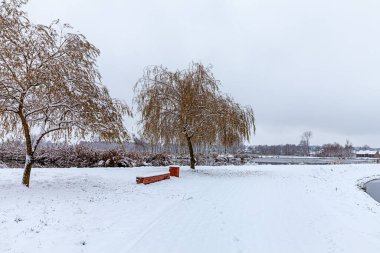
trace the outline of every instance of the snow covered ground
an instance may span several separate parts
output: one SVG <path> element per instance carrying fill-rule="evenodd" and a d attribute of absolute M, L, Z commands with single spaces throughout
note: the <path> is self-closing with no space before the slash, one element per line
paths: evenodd
<path fill-rule="evenodd" d="M 380 177 L 380 165 L 336 165 L 332 166 L 252 166 L 230 167 L 200 167 L 197 172 L 192 172 L 187 168 L 181 170 L 181 178 L 174 178 L 149 185 L 136 185 L 135 177 L 142 174 L 166 170 L 165 168 L 61 169 L 36 169 L 32 171 L 31 188 L 27 189 L 20 185 L 22 169 L 0 169 L 0 252 L 55 253 L 95 252 L 146 253 L 196 253 L 210 252 L 225 253 L 282 252 L 297 253 L 355 252 L 377 253 L 380 249 L 380 205 L 357 186 L 372 178 Z"/>

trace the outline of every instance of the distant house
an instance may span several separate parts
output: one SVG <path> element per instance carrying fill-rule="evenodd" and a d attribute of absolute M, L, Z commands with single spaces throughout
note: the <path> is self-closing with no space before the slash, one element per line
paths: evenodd
<path fill-rule="evenodd" d="M 356 152 L 356 157 L 361 158 L 365 158 L 363 157 L 370 158 L 380 158 L 380 156 L 379 151 L 373 150 L 361 150 Z"/>

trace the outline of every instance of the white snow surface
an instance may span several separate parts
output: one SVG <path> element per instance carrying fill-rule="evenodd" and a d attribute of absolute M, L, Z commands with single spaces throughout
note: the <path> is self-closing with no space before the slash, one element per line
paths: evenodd
<path fill-rule="evenodd" d="M 371 179 L 380 178 L 380 165 L 288 166 L 266 166 L 199 167 L 195 173 L 188 168 L 181 168 L 180 178 L 173 178 L 149 185 L 135 184 L 135 177 L 144 174 L 167 172 L 167 168 L 142 168 L 32 169 L 31 188 L 27 189 L 20 184 L 22 169 L 0 169 L 0 252 L 24 253 L 74 253 L 78 252 L 147 253 L 206 253 L 281 252 L 298 253 L 357 252 L 380 253 L 380 205 L 357 186 Z"/>

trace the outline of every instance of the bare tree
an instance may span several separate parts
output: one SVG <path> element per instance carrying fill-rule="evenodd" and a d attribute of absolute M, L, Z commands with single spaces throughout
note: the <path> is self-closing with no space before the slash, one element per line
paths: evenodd
<path fill-rule="evenodd" d="M 135 88 L 135 100 L 138 105 L 138 109 L 141 113 L 141 123 L 143 127 L 143 133 L 147 139 L 153 140 L 166 144 L 172 144 L 187 145 L 190 155 L 190 167 L 194 169 L 196 161 L 194 154 L 193 144 L 207 144 L 214 143 L 219 141 L 226 145 L 230 145 L 239 143 L 244 140 L 249 140 L 252 130 L 255 127 L 253 111 L 250 107 L 243 108 L 227 96 L 223 95 L 219 92 L 219 82 L 214 77 L 209 67 L 206 67 L 199 63 L 192 63 L 188 69 L 172 72 L 161 66 L 156 66 L 145 68 L 143 77 L 137 82 Z"/>
<path fill-rule="evenodd" d="M 26 145 L 26 160 L 22 183 L 29 187 L 30 175 L 34 160 L 34 155 L 39 144 L 43 138 L 48 136 L 55 141 L 70 138 L 98 137 L 105 140 L 118 140 L 129 136 L 123 125 L 123 115 L 130 114 L 128 107 L 122 102 L 112 99 L 107 90 L 100 82 L 100 75 L 97 69 L 96 60 L 100 51 L 80 34 L 72 33 L 70 26 L 66 24 L 62 25 L 56 20 L 47 26 L 32 23 L 22 9 L 26 1 L 18 0 L 10 0 L 1 2 L 0 9 L 0 137 L 5 137 L 11 135 L 24 137 Z"/>
<path fill-rule="evenodd" d="M 304 147 L 304 152 L 308 157 L 310 154 L 310 140 L 312 136 L 312 132 L 310 131 L 305 131 L 301 136 L 300 146 Z"/>
<path fill-rule="evenodd" d="M 352 152 L 353 148 L 351 143 L 347 140 L 345 145 L 344 147 L 338 143 L 337 142 L 328 144 L 324 144 L 321 149 L 321 151 L 319 155 L 323 157 L 333 157 L 348 158 L 352 156 Z"/>
<path fill-rule="evenodd" d="M 145 152 L 147 148 L 148 144 L 144 139 L 135 135 L 132 136 L 134 144 L 134 145 L 137 149 L 138 151 L 141 148 L 143 152 Z"/>
<path fill-rule="evenodd" d="M 353 156 L 354 152 L 353 152 L 354 150 L 352 142 L 351 142 L 348 140 L 347 139 L 344 147 L 344 157 L 348 158 Z"/>

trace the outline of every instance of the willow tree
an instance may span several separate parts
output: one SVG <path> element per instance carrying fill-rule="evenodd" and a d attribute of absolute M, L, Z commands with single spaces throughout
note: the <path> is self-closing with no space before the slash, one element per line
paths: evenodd
<path fill-rule="evenodd" d="M 105 86 L 101 85 L 101 78 L 96 63 L 100 51 L 80 34 L 72 33 L 70 25 L 61 25 L 57 20 L 47 26 L 31 22 L 22 8 L 27 1 L 9 0 L 1 2 L 0 9 L 0 137 L 21 136 L 25 139 L 26 151 L 26 159 L 22 184 L 29 186 L 30 176 L 36 151 L 42 139 L 48 137 L 53 140 L 88 138 L 95 137 L 105 140 L 118 140 L 129 137 L 123 125 L 123 116 L 130 113 L 128 107 L 120 101 L 111 98 Z"/>
<path fill-rule="evenodd" d="M 220 117 L 219 115 L 218 123 L 215 130 L 217 132 L 219 141 L 221 145 L 225 146 L 225 153 L 227 148 L 236 145 L 240 145 L 245 140 L 249 140 L 252 133 L 256 132 L 254 113 L 251 107 L 247 106 L 243 107 L 239 104 L 235 102 L 232 98 L 226 95 L 227 96 L 220 96 L 218 100 L 219 111 Z"/>
<path fill-rule="evenodd" d="M 252 109 L 244 109 L 227 96 L 222 95 L 219 90 L 220 82 L 214 78 L 210 68 L 198 63 L 192 63 L 188 69 L 171 72 L 167 68 L 160 66 L 155 66 L 147 67 L 144 71 L 143 77 L 138 81 L 135 87 L 135 101 L 138 106 L 138 110 L 141 114 L 142 133 L 150 139 L 166 144 L 170 144 L 175 143 L 181 145 L 187 145 L 190 156 L 190 167 L 194 169 L 196 161 L 194 155 L 193 144 L 204 144 L 215 143 L 230 138 L 233 140 L 223 142 L 227 145 L 231 145 L 243 140 L 249 140 L 250 134 L 254 128 L 254 117 Z"/>

